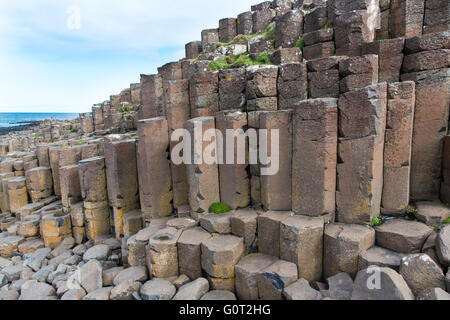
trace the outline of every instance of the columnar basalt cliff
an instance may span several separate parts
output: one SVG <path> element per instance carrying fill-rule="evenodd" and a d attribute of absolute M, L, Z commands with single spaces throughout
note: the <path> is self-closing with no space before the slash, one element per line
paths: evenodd
<path fill-rule="evenodd" d="M 217 28 L 202 30 L 200 40 L 186 43 L 186 58 L 158 67 L 158 74 L 140 74 L 140 81 L 72 121 L 46 121 L 20 132 L 0 137 L 0 299 L 120 300 L 120 299 L 449 299 L 450 275 L 450 168 L 449 101 L 450 101 L 450 2 L 446 0 L 273 0 L 252 6 L 251 10 L 219 21 Z M 279 130 L 279 171 L 265 176 L 264 171 L 269 166 L 250 142 L 251 136 L 244 137 L 244 162 L 179 163 L 173 157 L 180 154 L 180 140 L 189 145 L 185 155 L 195 159 L 210 151 L 208 143 L 222 144 L 237 152 L 239 136 L 224 140 L 227 130 L 268 129 L 268 144 L 271 142 L 270 131 Z M 382 286 L 374 290 L 367 287 L 376 265 Z M 194 133 L 201 124 L 201 132 L 214 132 L 198 147 Z M 259 135 L 254 137 L 260 149 L 264 142 Z M 250 161 L 250 155 L 258 154 L 256 163 Z M 187 132 L 195 139 L 186 143 Z M 270 158 L 275 149 L 266 150 Z"/>

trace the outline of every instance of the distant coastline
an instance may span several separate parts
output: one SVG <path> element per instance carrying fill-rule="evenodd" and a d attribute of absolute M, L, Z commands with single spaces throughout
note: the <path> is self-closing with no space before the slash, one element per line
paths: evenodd
<path fill-rule="evenodd" d="M 0 112 L 0 136 L 14 131 L 20 131 L 25 130 L 32 126 L 37 125 L 41 121 L 51 118 L 55 120 L 62 120 L 73 119 L 78 117 L 78 113 L 43 113 L 45 112 L 37 113 L 27 113 L 21 112 L 17 113 L 11 112 Z"/>

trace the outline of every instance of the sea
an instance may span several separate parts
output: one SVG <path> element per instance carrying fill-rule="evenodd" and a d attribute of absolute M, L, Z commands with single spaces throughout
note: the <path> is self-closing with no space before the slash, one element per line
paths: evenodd
<path fill-rule="evenodd" d="M 52 118 L 56 120 L 60 120 L 73 119 L 77 118 L 79 114 L 77 113 L 20 113 L 0 112 L 0 128 L 4 128 L 17 126 L 27 124 L 33 122 L 47 119 Z"/>

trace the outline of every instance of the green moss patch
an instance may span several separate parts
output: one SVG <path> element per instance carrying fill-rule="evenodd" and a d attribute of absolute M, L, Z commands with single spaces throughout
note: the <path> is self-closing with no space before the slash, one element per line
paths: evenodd
<path fill-rule="evenodd" d="M 231 208 L 227 205 L 223 203 L 213 203 L 209 208 L 209 212 L 211 213 L 218 214 L 225 213 L 231 211 Z"/>
<path fill-rule="evenodd" d="M 251 59 L 248 53 L 244 53 L 237 55 L 224 57 L 211 62 L 209 65 L 209 71 L 213 72 L 218 70 L 223 69 L 237 68 L 245 66 L 262 65 L 270 65 L 272 64 L 269 57 L 270 52 L 264 52 L 259 54 L 258 54 L 254 60 Z"/>
<path fill-rule="evenodd" d="M 370 226 L 374 227 L 382 224 L 382 219 L 379 217 L 373 217 L 372 222 L 371 220 Z"/>

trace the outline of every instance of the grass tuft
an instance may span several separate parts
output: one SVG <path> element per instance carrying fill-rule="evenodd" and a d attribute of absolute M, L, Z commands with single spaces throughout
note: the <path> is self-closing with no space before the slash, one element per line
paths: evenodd
<path fill-rule="evenodd" d="M 227 205 L 223 203 L 219 202 L 220 203 L 213 203 L 209 208 L 209 212 L 211 213 L 218 214 L 225 213 L 231 211 L 231 208 Z"/>
<path fill-rule="evenodd" d="M 372 222 L 371 220 L 370 226 L 374 227 L 382 224 L 382 222 L 381 218 L 376 216 L 377 217 L 373 217 Z"/>
<path fill-rule="evenodd" d="M 223 69 L 237 68 L 245 66 L 262 65 L 271 65 L 272 63 L 269 58 L 270 52 L 264 52 L 259 54 L 258 54 L 254 60 L 251 59 L 248 53 L 243 53 L 238 55 L 223 57 L 211 62 L 209 65 L 209 71 L 217 71 Z"/>
<path fill-rule="evenodd" d="M 303 49 L 304 45 L 304 41 L 303 38 L 300 37 L 298 41 L 296 43 L 295 47 L 298 48 Z"/>

